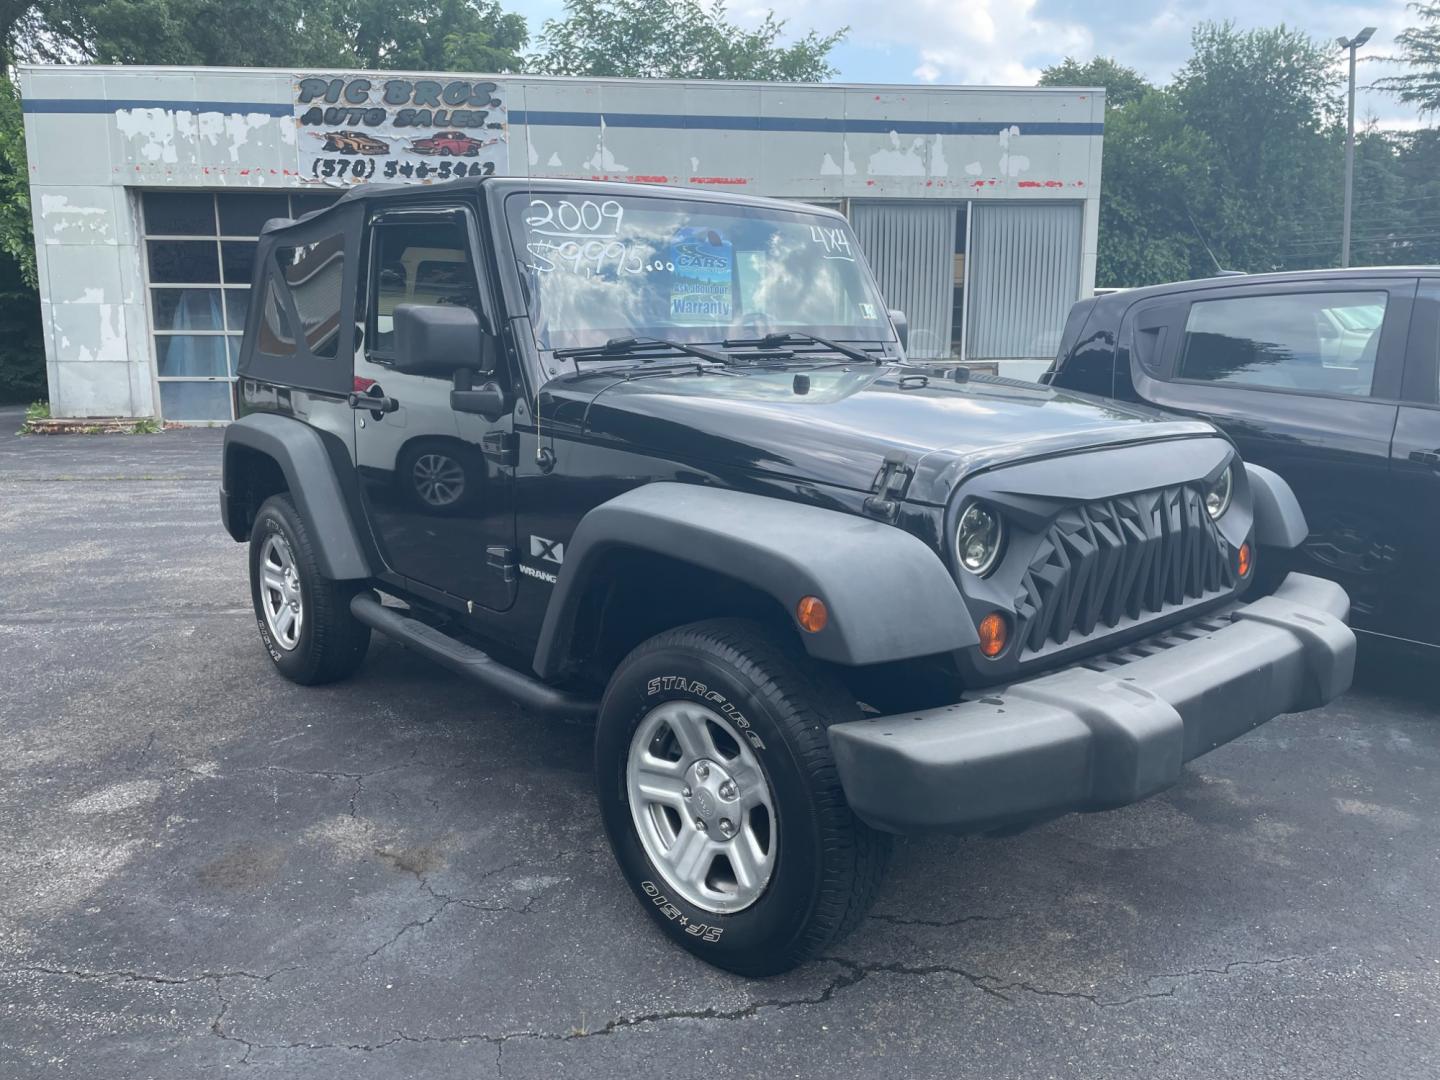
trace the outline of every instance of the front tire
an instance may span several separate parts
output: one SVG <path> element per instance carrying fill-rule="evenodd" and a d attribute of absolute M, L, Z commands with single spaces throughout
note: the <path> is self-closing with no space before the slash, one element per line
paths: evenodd
<path fill-rule="evenodd" d="M 252 601 L 262 642 L 276 669 L 287 678 L 303 685 L 316 685 L 335 681 L 351 675 L 362 663 L 369 645 L 370 629 L 352 616 L 349 601 L 363 587 L 355 583 L 332 581 L 321 576 L 316 547 L 289 494 L 272 495 L 260 507 L 250 534 L 249 561 Z"/>
<path fill-rule="evenodd" d="M 890 837 L 870 829 L 854 816 L 844 798 L 825 731 L 829 724 L 859 717 L 857 705 L 839 684 L 778 636 L 757 623 L 717 619 L 664 632 L 639 646 L 618 666 L 601 704 L 596 737 L 596 774 L 602 818 L 620 869 L 645 908 L 671 939 L 710 964 L 745 975 L 762 976 L 789 970 L 847 934 L 860 921 L 878 890 L 890 849 Z"/>

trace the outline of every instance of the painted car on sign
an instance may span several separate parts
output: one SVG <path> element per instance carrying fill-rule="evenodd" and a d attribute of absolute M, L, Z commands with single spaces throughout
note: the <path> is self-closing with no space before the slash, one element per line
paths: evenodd
<path fill-rule="evenodd" d="M 380 139 L 360 132 L 348 131 L 325 132 L 324 150 L 350 155 L 358 154 L 370 156 L 387 154 L 391 151 L 389 144 Z"/>
<path fill-rule="evenodd" d="M 446 131 L 412 141 L 411 150 L 416 153 L 445 156 L 475 156 L 486 143 L 458 131 Z"/>

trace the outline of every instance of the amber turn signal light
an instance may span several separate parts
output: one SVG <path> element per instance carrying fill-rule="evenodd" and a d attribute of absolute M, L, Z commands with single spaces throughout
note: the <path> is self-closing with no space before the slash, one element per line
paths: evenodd
<path fill-rule="evenodd" d="M 981 653 L 988 658 L 996 658 L 1005 648 L 1008 637 L 1008 626 L 1005 618 L 1000 612 L 993 612 L 983 617 L 978 626 L 979 643 Z"/>
<path fill-rule="evenodd" d="M 1252 568 L 1252 552 L 1248 542 L 1243 542 L 1238 550 L 1236 557 L 1236 567 L 1238 575 L 1242 578 L 1248 577 Z"/>
<path fill-rule="evenodd" d="M 828 610 L 824 602 L 819 598 L 813 595 L 803 597 L 796 606 L 796 617 L 799 624 L 805 631 L 812 633 L 819 633 L 825 628 L 828 622 Z"/>

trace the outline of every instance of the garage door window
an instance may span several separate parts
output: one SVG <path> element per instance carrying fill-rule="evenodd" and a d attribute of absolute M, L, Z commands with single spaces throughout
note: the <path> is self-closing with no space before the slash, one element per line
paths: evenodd
<path fill-rule="evenodd" d="M 1193 303 L 1187 322 L 1180 371 L 1181 378 L 1294 391 L 1364 396 L 1370 393 L 1387 298 L 1386 292 L 1321 292 L 1284 295 L 1257 295 Z"/>
<path fill-rule="evenodd" d="M 327 205 L 339 196 L 328 193 L 261 193 L 143 192 L 142 203 L 148 298 L 162 417 L 174 421 L 211 421 L 232 419 L 232 384 L 249 302 L 250 285 L 259 231 L 270 218 L 298 216 Z"/>

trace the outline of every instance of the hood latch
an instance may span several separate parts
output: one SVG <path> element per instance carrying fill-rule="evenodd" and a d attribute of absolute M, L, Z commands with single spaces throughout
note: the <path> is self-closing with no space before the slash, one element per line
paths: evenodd
<path fill-rule="evenodd" d="M 895 520 L 906 489 L 913 474 L 902 454 L 887 454 L 871 488 L 873 494 L 867 497 L 863 504 L 864 512 L 873 517 L 890 522 Z"/>

